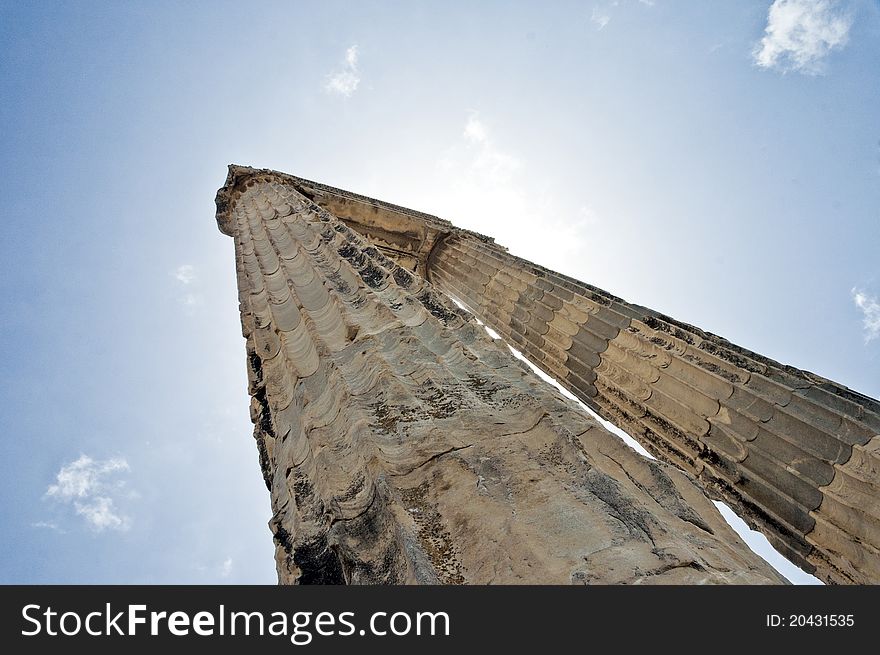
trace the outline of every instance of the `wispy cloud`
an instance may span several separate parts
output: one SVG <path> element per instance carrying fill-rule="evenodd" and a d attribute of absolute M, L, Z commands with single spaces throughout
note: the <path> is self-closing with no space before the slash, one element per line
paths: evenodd
<path fill-rule="evenodd" d="M 595 25 L 597 30 L 602 30 L 608 25 L 611 19 L 611 16 L 608 10 L 594 5 L 590 18 L 591 22 Z"/>
<path fill-rule="evenodd" d="M 113 499 L 105 496 L 97 496 L 86 502 L 73 502 L 76 514 L 83 516 L 89 525 L 98 531 L 106 529 L 127 530 L 130 526 L 130 519 L 118 512 Z"/>
<path fill-rule="evenodd" d="M 193 264 L 182 264 L 173 271 L 172 275 L 178 283 L 182 292 L 178 297 L 178 302 L 184 307 L 187 314 L 193 315 L 197 307 L 203 303 L 204 299 L 201 293 L 196 292 L 199 286 L 196 268 Z"/>
<path fill-rule="evenodd" d="M 463 136 L 469 141 L 476 144 L 488 144 L 488 133 L 486 127 L 475 112 L 471 114 L 465 125 Z"/>
<path fill-rule="evenodd" d="M 117 509 L 114 497 L 126 485 L 122 480 L 111 481 L 115 474 L 130 470 L 127 460 L 121 457 L 102 460 L 96 460 L 87 455 L 81 455 L 78 459 L 63 465 L 56 475 L 56 482 L 47 488 L 46 497 L 73 507 L 75 514 L 83 517 L 89 526 L 97 531 L 108 529 L 119 530 L 128 530 L 132 520 Z M 58 530 L 57 525 L 47 522 L 40 522 L 41 527 L 51 527 Z"/>
<path fill-rule="evenodd" d="M 220 578 L 227 578 L 231 575 L 233 568 L 233 561 L 232 557 L 227 557 L 222 563 L 220 567 Z"/>
<path fill-rule="evenodd" d="M 358 65 L 359 53 L 357 45 L 352 45 L 346 51 L 342 66 L 328 75 L 324 87 L 327 92 L 349 98 L 357 89 L 361 80 Z"/>
<path fill-rule="evenodd" d="M 496 147 L 491 141 L 488 128 L 476 112 L 472 112 L 465 125 L 463 136 L 468 145 L 472 157 L 469 164 L 472 173 L 482 179 L 495 185 L 507 183 L 515 172 L 521 168 L 522 164 L 517 157 Z"/>
<path fill-rule="evenodd" d="M 605 1 L 594 4 L 591 12 L 590 19 L 597 31 L 601 31 L 611 22 L 613 10 L 621 4 L 621 0 L 603 0 Z M 650 8 L 654 7 L 656 0 L 638 0 L 638 4 Z"/>
<path fill-rule="evenodd" d="M 195 312 L 195 308 L 203 303 L 203 298 L 200 294 L 188 293 L 179 298 L 180 303 L 186 308 L 188 314 L 192 314 Z"/>
<path fill-rule="evenodd" d="M 838 0 L 775 0 L 769 9 L 765 35 L 753 51 L 753 60 L 759 67 L 787 72 L 791 71 L 814 75 L 823 72 L 826 58 L 830 53 L 846 45 L 850 28 L 852 24 L 852 18 L 840 9 Z"/>
<path fill-rule="evenodd" d="M 195 281 L 195 267 L 190 264 L 184 264 L 175 269 L 174 276 L 182 285 L 189 285 Z"/>
<path fill-rule="evenodd" d="M 856 306 L 863 313 L 863 325 L 866 343 L 880 337 L 880 302 L 876 296 L 853 287 L 851 291 L 852 299 Z"/>

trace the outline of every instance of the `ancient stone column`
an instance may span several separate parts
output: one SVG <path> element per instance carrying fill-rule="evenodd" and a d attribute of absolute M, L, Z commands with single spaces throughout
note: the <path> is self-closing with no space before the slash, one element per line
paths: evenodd
<path fill-rule="evenodd" d="M 617 298 L 601 290 L 513 256 L 487 238 L 454 229 L 436 239 L 425 265 L 428 278 L 436 288 L 456 299 L 532 361 L 599 414 L 632 435 L 654 455 L 695 475 L 712 496 L 726 501 L 792 561 L 828 582 L 880 583 L 880 403 L 826 379 L 771 360 L 694 327 Z"/>
<path fill-rule="evenodd" d="M 675 467 L 641 457 L 516 361 L 504 344 L 493 342 L 466 312 L 458 309 L 420 277 L 392 262 L 334 216 L 301 194 L 287 176 L 233 167 L 217 199 L 219 229 L 234 238 L 242 327 L 246 343 L 252 416 L 262 469 L 271 496 L 278 579 L 285 583 L 777 583 L 782 579 L 740 541 L 690 476 Z"/>

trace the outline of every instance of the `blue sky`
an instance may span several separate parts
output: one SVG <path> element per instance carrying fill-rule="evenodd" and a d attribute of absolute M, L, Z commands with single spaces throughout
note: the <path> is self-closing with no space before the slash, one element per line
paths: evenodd
<path fill-rule="evenodd" d="M 592 2 L 122 3 L 0 3 L 0 138 L 5 187 L 0 195 L 2 275 L 2 450 L 0 454 L 0 583 L 275 582 L 268 500 L 252 439 L 235 286 L 232 241 L 215 229 L 213 197 L 231 162 L 278 169 L 439 215 L 490 235 L 519 254 L 716 333 L 769 356 L 826 376 L 874 397 L 880 397 L 880 4 L 867 0 L 596 1 Z"/>

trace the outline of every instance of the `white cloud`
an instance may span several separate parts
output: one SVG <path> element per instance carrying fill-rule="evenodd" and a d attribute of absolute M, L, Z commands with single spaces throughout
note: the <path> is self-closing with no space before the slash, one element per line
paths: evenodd
<path fill-rule="evenodd" d="M 838 0 L 775 0 L 769 9 L 765 34 L 753 53 L 754 63 L 763 68 L 774 68 L 784 72 L 793 71 L 809 74 L 818 74 L 823 71 L 825 58 L 834 50 L 842 48 L 847 42 L 852 21 L 851 17 L 838 10 Z"/>
<path fill-rule="evenodd" d="M 879 337 L 880 337 L 880 302 L 876 296 L 867 293 L 854 287 L 851 292 L 853 301 L 863 314 L 863 326 L 865 333 L 865 342 L 867 343 Z"/>
<path fill-rule="evenodd" d="M 346 63 L 350 68 L 354 69 L 357 67 L 358 55 L 358 45 L 351 45 L 346 51 L 345 59 Z"/>
<path fill-rule="evenodd" d="M 344 63 L 342 67 L 328 75 L 324 87 L 327 92 L 342 96 L 348 98 L 355 92 L 359 85 L 361 80 L 358 68 L 359 51 L 357 45 L 352 45 L 346 51 L 344 59 Z"/>
<path fill-rule="evenodd" d="M 47 529 L 55 531 L 63 534 L 65 531 L 59 527 L 57 523 L 50 521 L 36 521 L 38 522 L 31 523 L 31 527 L 43 529 Z"/>
<path fill-rule="evenodd" d="M 472 113 L 465 125 L 464 132 L 464 137 L 473 143 L 484 144 L 488 142 L 488 134 L 485 126 L 480 120 L 476 114 Z"/>
<path fill-rule="evenodd" d="M 585 204 L 580 206 L 578 210 L 576 221 L 579 226 L 585 229 L 596 227 L 600 222 L 598 216 L 592 205 Z"/>
<path fill-rule="evenodd" d="M 130 525 L 130 519 L 118 511 L 113 496 L 125 485 L 123 481 L 110 482 L 115 473 L 131 470 L 125 458 L 113 458 L 105 460 L 96 460 L 86 455 L 81 455 L 78 459 L 62 466 L 56 476 L 56 482 L 48 487 L 45 496 L 65 504 L 72 505 L 76 514 L 82 516 L 91 527 L 98 531 L 107 529 L 126 530 Z M 40 527 L 58 527 L 48 522 L 40 522 Z"/>
<path fill-rule="evenodd" d="M 91 527 L 99 531 L 106 529 L 127 530 L 130 526 L 130 519 L 118 512 L 112 498 L 105 496 L 97 496 L 85 502 L 74 501 L 75 513 L 84 517 Z"/>
<path fill-rule="evenodd" d="M 591 22 L 595 25 L 597 30 L 602 30 L 607 26 L 611 19 L 610 13 L 605 9 L 603 9 L 598 6 L 594 6 L 590 18 Z"/>
<path fill-rule="evenodd" d="M 184 264 L 177 267 L 173 273 L 173 277 L 175 278 L 185 292 L 178 296 L 178 302 L 183 305 L 187 314 L 191 316 L 194 315 L 197 307 L 203 304 L 204 300 L 202 294 L 197 292 L 199 285 L 195 266 L 188 264 Z"/>
<path fill-rule="evenodd" d="M 197 294 L 188 293 L 181 297 L 180 301 L 188 310 L 192 311 L 196 307 L 202 304 L 204 299 L 201 295 Z"/>
<path fill-rule="evenodd" d="M 99 489 L 103 484 L 103 478 L 114 471 L 129 470 L 129 466 L 125 459 L 119 458 L 97 461 L 86 455 L 81 455 L 78 459 L 62 467 L 56 477 L 57 484 L 50 485 L 47 491 L 47 495 L 66 499 L 87 497 Z"/>
<path fill-rule="evenodd" d="M 227 557 L 223 562 L 220 567 L 220 578 L 227 578 L 231 575 L 233 566 L 233 561 L 232 557 Z"/>
<path fill-rule="evenodd" d="M 610 22 L 612 18 L 612 11 L 621 4 L 621 0 L 606 0 L 603 2 L 594 4 L 591 13 L 590 20 L 596 27 L 597 32 L 603 30 Z M 651 8 L 655 6 L 655 0 L 638 0 L 639 4 L 645 7 Z"/>
<path fill-rule="evenodd" d="M 195 281 L 195 267 L 189 264 L 185 264 L 178 267 L 174 273 L 174 277 L 183 285 L 189 285 Z"/>
<path fill-rule="evenodd" d="M 507 183 L 513 174 L 521 168 L 522 162 L 515 156 L 495 147 L 490 138 L 489 130 L 476 112 L 472 112 L 465 125 L 463 133 L 467 145 L 470 162 L 466 165 L 470 172 L 484 183 L 489 183 L 495 186 Z M 459 166 L 460 162 L 453 164 Z"/>

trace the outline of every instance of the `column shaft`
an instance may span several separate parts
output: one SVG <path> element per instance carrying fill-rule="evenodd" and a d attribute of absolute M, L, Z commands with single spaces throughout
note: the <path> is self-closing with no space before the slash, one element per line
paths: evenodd
<path fill-rule="evenodd" d="M 776 362 L 646 308 L 633 305 L 596 288 L 511 255 L 502 248 L 465 232 L 452 232 L 436 243 L 428 261 L 428 279 L 440 290 L 458 300 L 528 358 L 602 416 L 628 432 L 656 456 L 695 475 L 712 496 L 724 500 L 796 564 L 829 582 L 880 583 L 880 402 L 812 374 Z"/>
<path fill-rule="evenodd" d="M 282 583 L 591 583 L 779 583 L 780 577 L 742 543 L 690 477 L 670 465 L 644 459 L 534 375 L 422 279 L 394 264 L 325 210 L 319 208 L 282 179 L 262 172 L 237 177 L 233 172 L 217 203 L 221 229 L 234 236 L 243 334 L 246 338 L 252 414 L 263 473 L 271 495 L 277 568 Z"/>

